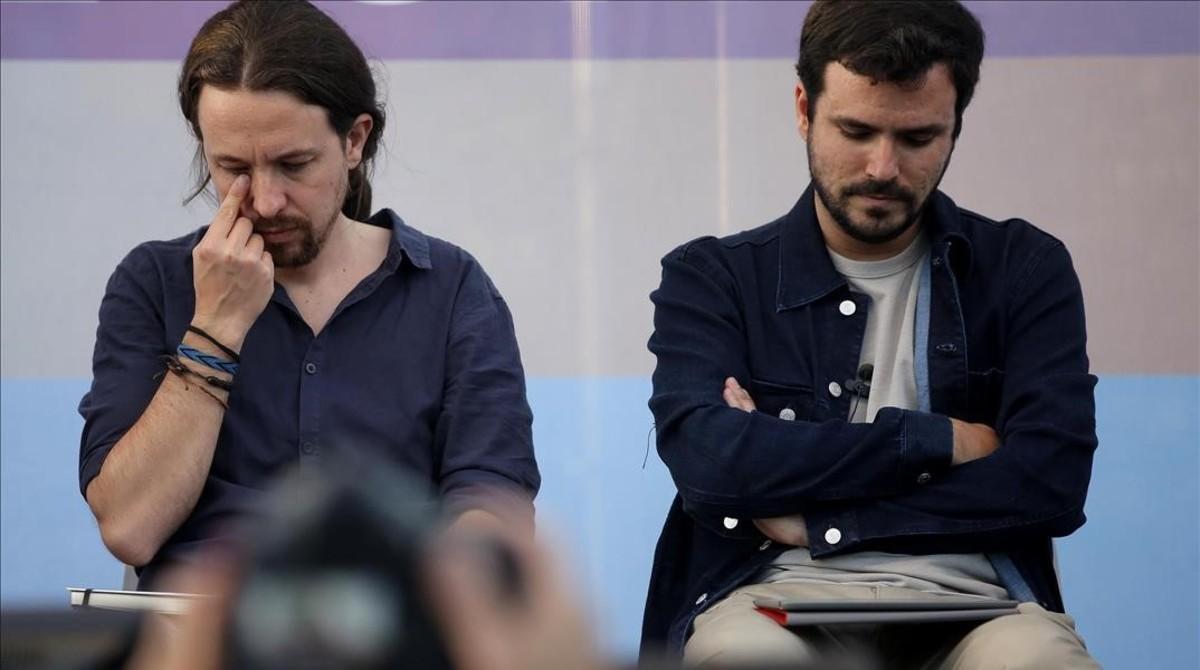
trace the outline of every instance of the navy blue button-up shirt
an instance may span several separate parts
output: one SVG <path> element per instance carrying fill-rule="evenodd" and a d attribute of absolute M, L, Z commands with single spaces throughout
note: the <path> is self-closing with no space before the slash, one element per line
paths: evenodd
<path fill-rule="evenodd" d="M 1089 372 L 1082 293 L 1067 250 L 1060 241 L 1020 219 L 997 222 L 959 208 L 940 191 L 931 196 L 921 223 L 931 239 L 928 338 L 925 344 L 931 412 L 883 408 L 871 424 L 848 423 L 850 393 L 830 393 L 829 383 L 855 378 L 870 301 L 854 293 L 830 260 L 817 220 L 811 186 L 788 215 L 761 227 L 724 238 L 701 237 L 664 256 L 661 285 L 652 295 L 655 331 L 648 344 L 657 359 L 649 405 L 656 419 L 658 450 L 678 489 L 657 547 L 643 626 L 643 644 L 681 650 L 695 615 L 750 578 L 785 548 L 766 540 L 749 520 L 802 513 L 814 558 L 863 549 L 907 553 L 996 553 L 1008 560 L 1034 598 L 1050 609 L 1062 610 L 1049 540 L 1080 527 L 1096 441 L 1093 390 L 1096 380 Z M 1003 446 L 987 457 L 952 468 L 952 431 L 947 416 L 995 428 Z M 732 375 L 749 391 L 760 411 L 749 413 L 728 407 L 722 397 L 723 380 Z M 849 299 L 857 306 L 849 315 L 839 308 Z"/>
<path fill-rule="evenodd" d="M 208 478 L 194 510 L 141 574 L 145 589 L 162 566 L 183 559 L 199 545 L 219 535 L 229 522 L 252 510 L 262 490 L 287 466 L 316 467 L 340 450 L 367 452 L 433 483 L 451 511 L 477 506 L 482 491 L 507 490 L 531 501 L 541 483 L 532 448 L 531 415 L 511 316 L 504 300 L 476 260 L 461 249 L 411 228 L 390 210 L 382 210 L 367 223 L 392 229 L 393 235 L 384 263 L 345 297 L 321 332 L 315 336 L 280 285 L 247 335 Z M 174 352 L 195 312 L 191 251 L 204 234 L 204 229 L 171 241 L 142 243 L 120 263 L 110 280 L 100 309 L 91 388 L 78 407 L 85 421 L 80 450 L 80 485 L 86 496 L 87 484 L 98 474 L 109 451 L 143 413 L 157 389 L 164 366 L 161 356 Z"/>

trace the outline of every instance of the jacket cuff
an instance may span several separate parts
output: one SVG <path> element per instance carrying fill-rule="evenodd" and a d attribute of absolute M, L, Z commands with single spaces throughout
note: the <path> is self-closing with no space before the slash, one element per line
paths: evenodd
<path fill-rule="evenodd" d="M 763 537 L 754 524 L 753 518 L 731 517 L 704 507 L 698 509 L 685 500 L 683 504 L 684 511 L 692 517 L 696 523 L 718 536 L 728 539 L 751 539 Z"/>
<path fill-rule="evenodd" d="M 809 549 L 812 557 L 817 558 L 827 555 L 843 552 L 859 544 L 862 540 L 856 513 L 851 510 L 833 511 L 815 510 L 804 515 L 809 537 Z"/>
<path fill-rule="evenodd" d="M 904 412 L 901 451 L 902 476 L 908 484 L 926 485 L 951 468 L 953 454 L 953 433 L 950 419 L 943 415 L 908 410 Z"/>

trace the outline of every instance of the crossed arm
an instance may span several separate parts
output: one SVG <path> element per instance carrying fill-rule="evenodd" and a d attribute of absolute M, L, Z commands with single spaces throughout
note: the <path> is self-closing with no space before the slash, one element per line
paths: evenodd
<path fill-rule="evenodd" d="M 1000 446 L 999 438 L 993 429 L 985 424 L 969 423 L 951 418 L 953 434 L 953 451 L 952 464 L 957 465 L 987 456 Z M 778 517 L 754 519 L 754 524 L 765 536 L 779 543 L 803 547 L 808 547 L 808 531 L 803 515 L 797 513 Z M 748 391 L 739 385 L 735 378 L 727 377 L 721 395 L 728 406 L 748 413 L 756 411 L 756 406 Z"/>

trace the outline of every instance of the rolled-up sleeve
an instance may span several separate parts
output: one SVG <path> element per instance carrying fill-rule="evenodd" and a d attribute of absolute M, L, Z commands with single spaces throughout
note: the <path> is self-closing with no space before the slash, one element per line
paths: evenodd
<path fill-rule="evenodd" d="M 499 496 L 532 510 L 532 500 L 541 486 L 532 443 L 532 414 L 527 401 L 525 380 L 511 314 L 503 298 L 479 264 L 468 257 L 455 298 L 446 351 L 446 370 L 442 411 L 437 421 L 435 442 L 437 458 L 438 485 L 446 508 L 452 512 L 491 507 Z"/>
<path fill-rule="evenodd" d="M 88 484 L 99 472 L 110 450 L 139 418 L 149 404 L 160 382 L 159 374 L 163 368 L 161 357 L 166 352 L 161 297 L 153 279 L 156 275 L 152 258 L 142 247 L 134 249 L 118 266 L 109 280 L 101 303 L 93 360 L 93 380 L 89 389 L 77 408 L 84 420 L 79 457 L 79 479 L 81 491 L 85 496 Z"/>

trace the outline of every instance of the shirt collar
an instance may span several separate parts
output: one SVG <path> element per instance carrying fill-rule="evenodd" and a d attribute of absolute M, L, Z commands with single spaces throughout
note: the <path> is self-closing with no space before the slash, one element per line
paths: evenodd
<path fill-rule="evenodd" d="M 784 310 L 808 304 L 847 284 L 846 280 L 835 268 L 830 258 L 816 217 L 814 189 L 810 184 L 791 211 L 783 218 L 780 234 L 779 280 L 777 294 L 777 310 Z M 958 208 L 951 199 L 939 191 L 935 191 L 930 197 L 921 225 L 926 226 L 926 231 L 931 243 L 931 253 L 939 257 L 949 254 L 948 263 L 960 279 L 966 277 L 971 267 L 971 250 L 969 242 L 962 232 Z"/>
<path fill-rule="evenodd" d="M 368 219 L 367 224 L 392 229 L 392 236 L 387 257 L 384 263 L 387 268 L 393 271 L 399 268 L 401 259 L 406 257 L 413 266 L 420 269 L 433 269 L 429 251 L 429 240 L 424 234 L 409 226 L 392 210 L 386 208 L 381 210 Z"/>

